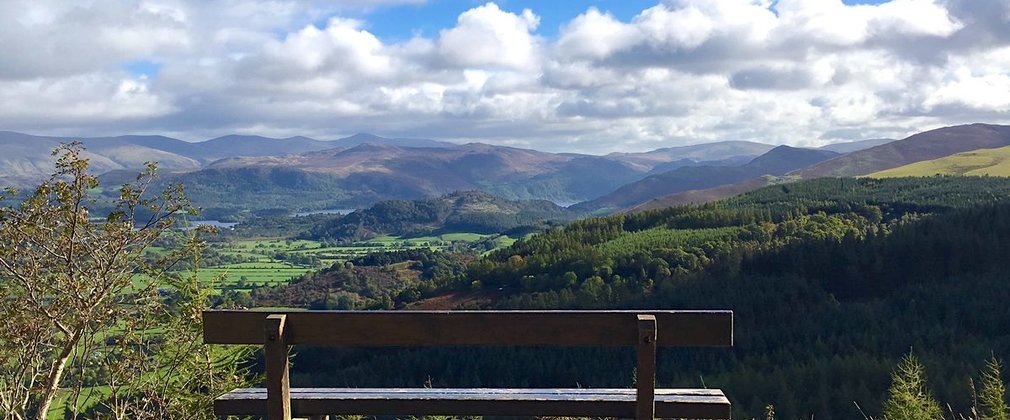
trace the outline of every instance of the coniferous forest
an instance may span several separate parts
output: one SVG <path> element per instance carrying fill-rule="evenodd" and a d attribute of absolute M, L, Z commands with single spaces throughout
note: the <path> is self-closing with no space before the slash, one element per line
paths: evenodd
<path fill-rule="evenodd" d="M 937 398 L 956 412 L 967 412 L 972 402 L 970 381 L 989 357 L 1010 355 L 1010 338 L 1004 321 L 1010 317 L 1008 278 L 1010 255 L 1010 184 L 1003 178 L 938 177 L 923 179 L 824 179 L 774 186 L 715 203 L 577 221 L 566 227 L 530 237 L 471 262 L 465 271 L 442 271 L 441 292 L 493 297 L 477 305 L 484 308 L 511 309 L 634 308 L 733 309 L 736 316 L 736 343 L 731 349 L 685 349 L 660 353 L 659 385 L 726 389 L 740 418 L 760 417 L 771 404 L 779 418 L 838 419 L 879 415 L 893 368 L 902 355 L 912 352 L 922 360 Z M 441 349 L 437 350 L 313 349 L 300 350 L 293 372 L 294 381 L 305 385 L 394 386 L 629 386 L 634 382 L 632 352 L 592 349 Z"/>

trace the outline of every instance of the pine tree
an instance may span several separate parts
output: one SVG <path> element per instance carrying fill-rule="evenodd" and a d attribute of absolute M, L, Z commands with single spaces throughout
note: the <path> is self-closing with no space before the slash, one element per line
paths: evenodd
<path fill-rule="evenodd" d="M 942 412 L 940 406 L 927 389 L 926 384 L 926 378 L 923 366 L 913 354 L 909 353 L 899 363 L 892 375 L 892 383 L 889 389 L 889 395 L 883 406 L 883 413 L 886 420 L 942 420 Z"/>
<path fill-rule="evenodd" d="M 985 369 L 981 372 L 981 390 L 979 394 L 979 399 L 982 405 L 983 411 L 980 417 L 981 420 L 1006 420 L 1010 419 L 1010 414 L 1005 399 L 1006 390 L 1001 375 L 1002 365 L 995 357 L 987 361 Z"/>

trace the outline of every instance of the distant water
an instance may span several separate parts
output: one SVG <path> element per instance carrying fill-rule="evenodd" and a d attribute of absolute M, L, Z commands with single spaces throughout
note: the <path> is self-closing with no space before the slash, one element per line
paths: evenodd
<path fill-rule="evenodd" d="M 239 223 L 233 222 L 223 222 L 216 220 L 192 220 L 187 222 L 190 229 L 200 226 L 210 226 L 214 227 L 219 228 L 231 229 Z"/>
<path fill-rule="evenodd" d="M 566 208 L 572 205 L 579 203 L 579 201 L 563 201 L 549 200 L 551 201 L 555 204 L 560 207 L 564 207 Z"/>
<path fill-rule="evenodd" d="M 292 215 L 292 217 L 297 217 L 313 215 L 320 214 L 332 214 L 345 215 L 355 211 L 357 209 L 323 209 L 321 210 L 317 210 L 302 212 L 297 212 Z"/>

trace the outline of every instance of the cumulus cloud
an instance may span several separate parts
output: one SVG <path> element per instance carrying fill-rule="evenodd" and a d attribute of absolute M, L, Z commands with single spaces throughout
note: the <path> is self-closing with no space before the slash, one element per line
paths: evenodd
<path fill-rule="evenodd" d="M 586 13 L 578 16 L 565 27 L 555 47 L 555 54 L 563 58 L 577 58 L 602 59 L 617 51 L 625 49 L 639 41 L 641 33 L 633 28 L 620 22 L 608 13 L 602 13 L 592 6 Z"/>
<path fill-rule="evenodd" d="M 461 12 L 453 24 L 430 36 L 415 35 L 399 41 L 384 40 L 370 30 L 369 11 L 396 3 L 424 3 L 420 0 L 220 0 L 162 0 L 67 2 L 56 0 L 16 0 L 0 3 L 0 40 L 6 51 L 0 58 L 0 128 L 38 133 L 97 135 L 140 131 L 173 134 L 194 140 L 232 132 L 329 138 L 358 131 L 497 143 L 544 149 L 601 153 L 618 150 L 639 150 L 705 141 L 739 139 L 805 145 L 869 137 L 898 137 L 938 126 L 978 121 L 1010 123 L 1010 5 L 1004 0 L 893 0 L 877 5 L 849 5 L 837 0 L 668 0 L 647 8 L 626 21 L 593 6 L 564 22 L 556 36 L 540 35 L 538 10 L 511 10 L 492 2 Z M 151 63 L 152 71 L 138 75 L 127 63 Z"/>
<path fill-rule="evenodd" d="M 538 56 L 538 48 L 537 41 L 531 33 L 539 24 L 539 18 L 528 8 L 518 15 L 501 10 L 495 3 L 488 3 L 462 13 L 458 19 L 457 26 L 440 32 L 437 52 L 451 65 L 462 67 L 489 67 L 500 66 L 519 69 L 527 69 L 535 66 Z"/>

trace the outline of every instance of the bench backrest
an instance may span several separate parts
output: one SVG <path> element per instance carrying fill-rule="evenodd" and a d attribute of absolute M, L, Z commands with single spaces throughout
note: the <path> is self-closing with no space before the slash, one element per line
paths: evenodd
<path fill-rule="evenodd" d="M 691 311 L 653 310 L 631 311 L 279 311 L 246 310 L 242 311 L 204 311 L 204 342 L 210 344 L 265 344 L 264 323 L 269 314 L 285 315 L 285 340 L 288 345 L 305 344 L 339 346 L 634 346 L 638 343 L 638 314 L 655 316 L 657 331 L 657 347 L 723 347 L 733 345 L 733 323 L 731 311 Z"/>
<path fill-rule="evenodd" d="M 203 313 L 205 344 L 263 344 L 267 378 L 268 418 L 286 420 L 291 419 L 288 345 L 303 344 L 342 346 L 635 346 L 637 355 L 636 419 L 653 419 L 655 412 L 656 347 L 705 346 L 733 346 L 733 323 L 731 311 L 664 311 L 654 310 L 632 311 L 276 311 L 207 311 Z"/>

